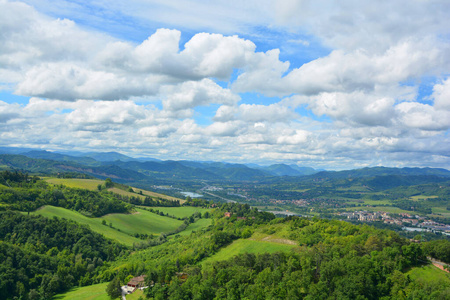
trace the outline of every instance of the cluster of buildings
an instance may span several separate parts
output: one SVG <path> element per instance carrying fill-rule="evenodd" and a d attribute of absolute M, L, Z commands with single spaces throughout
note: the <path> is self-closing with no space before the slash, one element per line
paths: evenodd
<path fill-rule="evenodd" d="M 422 230 L 434 231 L 438 231 L 450 235 L 450 225 L 443 224 L 433 221 L 421 216 L 417 215 L 411 215 L 407 213 L 403 213 L 391 215 L 391 214 L 384 212 L 354 211 L 356 212 L 347 212 L 339 213 L 339 215 L 345 217 L 350 220 L 357 220 L 367 222 L 381 221 L 386 224 L 391 224 L 403 226 L 412 226 Z"/>

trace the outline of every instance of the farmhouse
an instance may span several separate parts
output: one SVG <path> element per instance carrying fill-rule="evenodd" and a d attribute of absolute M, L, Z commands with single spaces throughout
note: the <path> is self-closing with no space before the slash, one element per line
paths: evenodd
<path fill-rule="evenodd" d="M 131 279 L 130 280 L 127 284 L 127 290 L 128 292 L 132 292 L 136 290 L 138 288 L 144 287 L 145 283 L 145 279 L 146 275 L 140 275 L 142 276 L 135 277 Z"/>

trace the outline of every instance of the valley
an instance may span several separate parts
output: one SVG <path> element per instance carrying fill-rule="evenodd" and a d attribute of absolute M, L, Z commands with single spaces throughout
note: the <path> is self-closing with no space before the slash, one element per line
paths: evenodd
<path fill-rule="evenodd" d="M 4 279 L 0 285 L 0 294 L 6 299 L 12 299 L 11 295 L 39 299 L 110 299 L 107 292 L 114 281 L 124 286 L 132 276 L 146 275 L 147 289 L 127 295 L 127 299 L 188 299 L 203 295 L 204 299 L 235 297 L 253 299 L 264 294 L 276 299 L 334 296 L 397 299 L 396 294 L 431 296 L 431 291 L 440 297 L 450 292 L 450 274 L 427 263 L 427 255 L 450 264 L 450 239 L 445 235 L 449 222 L 449 172 L 441 169 L 403 169 L 381 168 L 335 172 L 322 171 L 311 175 L 294 176 L 267 174 L 257 179 L 246 167 L 183 162 L 184 170 L 197 166 L 189 172 L 197 172 L 200 167 L 217 176 L 219 168 L 225 168 L 228 179 L 189 179 L 174 169 L 158 167 L 160 172 L 172 172 L 177 176 L 142 179 L 149 174 L 149 166 L 135 181 L 117 174 L 130 174 L 124 163 L 118 168 L 104 164 L 103 177 L 95 178 L 94 173 L 64 172 L 54 161 L 14 156 L 0 156 L 5 170 L 1 171 L 0 194 L 0 212 L 4 221 L 0 225 L 0 253 L 8 262 L 0 272 Z M 29 259 L 31 268 L 40 261 L 41 266 L 30 271 L 23 264 L 22 259 Z M 182 191 L 203 194 L 202 198 L 183 197 Z M 13 170 L 19 166 L 30 166 L 30 174 Z M 405 225 L 428 231 L 404 231 Z M 23 274 L 27 274 L 27 285 L 23 284 Z M 69 228 L 65 234 L 57 228 Z M 356 280 L 360 280 L 360 285 L 351 285 Z"/>

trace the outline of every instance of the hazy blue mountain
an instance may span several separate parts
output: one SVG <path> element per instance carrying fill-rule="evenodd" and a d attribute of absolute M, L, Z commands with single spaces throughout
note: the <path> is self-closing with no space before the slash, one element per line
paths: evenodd
<path fill-rule="evenodd" d="M 117 152 L 88 152 L 90 153 L 85 153 L 83 156 L 92 158 L 98 161 L 102 162 L 117 161 L 115 160 L 126 161 L 133 161 L 137 160 L 137 159 L 127 156 Z"/>
<path fill-rule="evenodd" d="M 43 150 L 35 150 L 23 153 L 20 154 L 31 158 L 33 158 L 44 159 L 58 161 L 71 161 L 91 166 L 96 166 L 100 165 L 99 162 L 92 158 L 88 157 L 79 157 L 66 155 L 47 151 Z"/>
<path fill-rule="evenodd" d="M 296 170 L 302 174 L 303 175 L 309 175 L 317 173 L 326 170 L 320 169 L 316 169 L 309 167 L 302 167 L 292 164 L 293 165 L 289 165 L 292 169 Z"/>
<path fill-rule="evenodd" d="M 326 178 L 330 179 L 349 178 L 367 177 L 382 176 L 394 175 L 417 176 L 429 176 L 450 177 L 450 171 L 440 168 L 400 168 L 378 167 L 369 167 L 365 168 L 359 169 L 340 171 L 325 171 L 314 174 L 309 177 L 316 178 Z"/>
<path fill-rule="evenodd" d="M 295 165 L 277 164 L 272 165 L 263 167 L 260 167 L 260 169 L 270 173 L 271 174 L 277 176 L 299 176 L 310 175 L 318 172 L 312 168 L 303 167 L 299 167 Z"/>
<path fill-rule="evenodd" d="M 0 147 L 0 154 L 20 154 L 22 153 L 32 151 L 37 149 L 30 148 L 14 147 L 13 147 Z"/>
<path fill-rule="evenodd" d="M 146 175 L 153 178 L 164 179 L 172 179 L 176 180 L 197 179 L 207 180 L 212 179 L 221 179 L 216 175 L 199 168 L 190 167 L 176 161 L 145 161 L 147 162 L 131 161 L 127 162 L 121 161 L 115 161 L 113 162 L 108 162 L 108 164 L 113 164 L 118 166 L 124 169 L 128 169 L 136 171 Z"/>

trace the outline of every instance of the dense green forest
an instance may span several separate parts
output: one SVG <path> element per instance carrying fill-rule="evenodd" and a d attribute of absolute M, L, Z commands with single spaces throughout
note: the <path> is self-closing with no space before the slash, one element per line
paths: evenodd
<path fill-rule="evenodd" d="M 68 289 L 73 286 L 91 284 L 99 274 L 99 270 L 106 262 L 111 261 L 127 251 L 122 245 L 107 239 L 85 227 L 71 221 L 57 218 L 50 219 L 39 216 L 30 216 L 15 212 L 0 212 L 0 259 L 2 263 L 0 267 L 0 299 L 12 299 L 15 295 L 20 299 L 50 299 L 52 295 Z"/>

